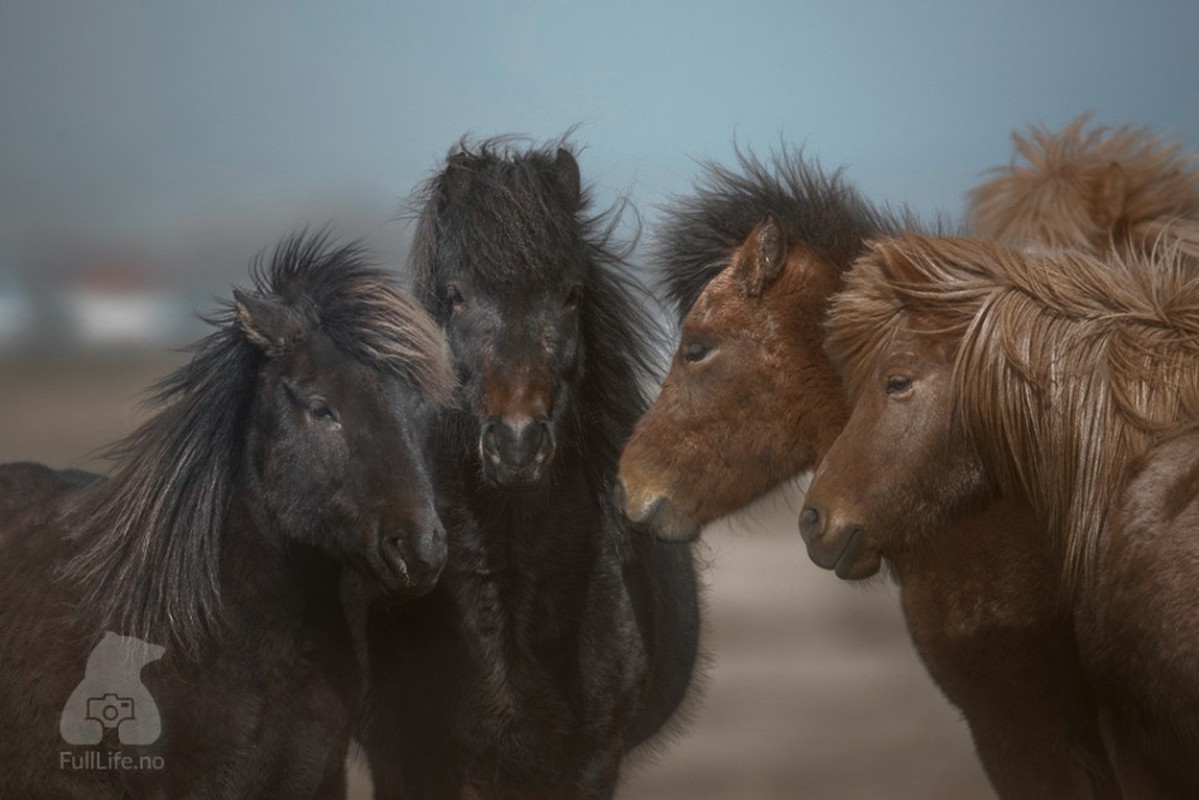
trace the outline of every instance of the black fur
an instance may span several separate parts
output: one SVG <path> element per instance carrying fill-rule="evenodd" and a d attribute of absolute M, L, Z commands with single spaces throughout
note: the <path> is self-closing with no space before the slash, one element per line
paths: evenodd
<path fill-rule="evenodd" d="M 429 477 L 418 455 L 417 416 L 434 398 L 446 399 L 452 383 L 444 340 L 427 314 L 388 285 L 357 247 L 334 248 L 321 236 L 296 236 L 278 247 L 268 267 L 255 271 L 255 294 L 234 292 L 238 302 L 212 321 L 219 329 L 202 342 L 192 361 L 156 387 L 161 411 L 112 451 L 120 463 L 112 479 L 30 464 L 0 465 L 0 721 L 0 797 L 341 797 L 345 793 L 344 759 L 361 697 L 362 680 L 341 598 L 342 563 L 349 563 L 392 588 L 428 590 L 435 573 L 421 587 L 393 575 L 378 549 L 389 543 L 417 568 L 417 559 L 444 560 L 444 532 L 434 513 Z M 145 665 L 140 677 L 157 707 L 162 731 L 150 743 L 122 745 L 110 728 L 95 745 L 70 744 L 59 736 L 60 717 L 106 629 L 163 647 L 161 658 Z M 133 769 L 63 768 L 59 756 L 105 759 L 116 750 L 135 762 Z M 147 703 L 140 698 L 134 712 L 148 719 Z M 141 757 L 162 761 L 140 769 Z"/>
<path fill-rule="evenodd" d="M 370 760 L 378 798 L 460 796 L 467 787 L 481 797 L 608 797 L 615 788 L 623 755 L 661 730 L 683 700 L 693 676 L 698 636 L 697 578 L 691 550 L 631 534 L 612 498 L 619 452 L 645 407 L 655 376 L 651 357 L 661 335 L 643 309 L 644 294 L 610 240 L 617 212 L 591 216 L 574 157 L 561 143 L 523 149 L 507 139 L 458 146 L 417 196 L 420 209 L 412 263 L 416 295 L 446 329 L 459 366 L 458 407 L 446 412 L 430 448 L 439 508 L 450 538 L 450 562 L 435 592 L 403 609 L 376 604 L 369 632 L 371 663 L 369 715 L 360 735 Z M 552 462 L 520 491 L 505 487 L 481 460 L 490 380 L 502 382 L 530 371 L 549 376 L 553 397 L 543 419 L 555 449 Z"/>

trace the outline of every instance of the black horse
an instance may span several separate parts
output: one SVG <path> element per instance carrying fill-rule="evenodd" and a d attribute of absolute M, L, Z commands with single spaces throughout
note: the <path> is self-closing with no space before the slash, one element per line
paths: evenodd
<path fill-rule="evenodd" d="M 364 689 L 353 634 L 342 601 L 343 563 L 387 589 L 407 594 L 428 592 L 444 565 L 447 545 L 420 450 L 419 422 L 451 397 L 454 377 L 444 336 L 422 308 L 391 286 L 357 246 L 334 247 L 324 236 L 299 235 L 280 244 L 267 267 L 254 262 L 255 292 L 238 292 L 188 365 L 158 384 L 156 399 L 163 409 L 113 450 L 121 465 L 111 479 L 32 464 L 0 465 L 0 797 L 308 798 L 345 796 L 344 760 Z"/>
<path fill-rule="evenodd" d="M 369 622 L 370 694 L 361 735 L 379 797 L 609 797 L 615 789 L 623 756 L 667 725 L 692 684 L 700 620 L 692 550 L 630 533 L 612 499 L 619 450 L 646 406 L 656 329 L 641 305 L 625 259 L 609 245 L 617 212 L 590 216 L 575 157 L 563 147 L 517 149 L 510 140 L 493 140 L 473 148 L 462 143 L 417 196 L 421 207 L 412 261 L 416 294 L 447 332 L 459 371 L 458 404 L 445 412 L 428 451 L 440 514 L 448 530 L 450 557 L 441 582 L 431 594 L 405 607 L 376 602 Z"/>

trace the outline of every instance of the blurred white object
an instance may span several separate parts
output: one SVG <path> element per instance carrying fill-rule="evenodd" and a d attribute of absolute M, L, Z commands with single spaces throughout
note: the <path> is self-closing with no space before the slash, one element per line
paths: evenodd
<path fill-rule="evenodd" d="M 83 275 L 76 284 L 68 288 L 64 296 L 64 309 L 75 334 L 81 344 L 98 346 L 119 345 L 159 345 L 174 338 L 181 324 L 188 316 L 181 301 L 171 292 L 153 284 L 149 273 L 123 263 L 108 263 Z"/>

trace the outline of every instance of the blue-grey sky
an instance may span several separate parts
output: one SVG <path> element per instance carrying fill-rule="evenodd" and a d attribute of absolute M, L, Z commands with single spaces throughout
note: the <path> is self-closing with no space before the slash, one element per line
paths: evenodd
<path fill-rule="evenodd" d="M 1146 124 L 1199 150 L 1199 3 L 1195 0 L 948 0 L 791 2 L 615 0 L 607 3 L 517 2 L 217 2 L 0 0 L 0 244 L 20 251 L 29 241 L 54 235 L 152 241 L 163 247 L 186 248 L 209 232 L 252 231 L 260 247 L 292 225 L 351 216 L 355 233 L 392 242 L 406 234 L 386 217 L 461 135 L 517 132 L 547 141 L 577 123 L 583 173 L 607 197 L 628 192 L 652 231 L 654 204 L 691 186 L 698 157 L 729 161 L 733 140 L 763 152 L 782 141 L 801 144 L 827 167 L 846 165 L 849 177 L 874 199 L 957 216 L 964 193 L 987 168 L 1010 159 L 1009 131 L 1035 121 L 1057 127 L 1087 109 L 1101 122 Z"/>

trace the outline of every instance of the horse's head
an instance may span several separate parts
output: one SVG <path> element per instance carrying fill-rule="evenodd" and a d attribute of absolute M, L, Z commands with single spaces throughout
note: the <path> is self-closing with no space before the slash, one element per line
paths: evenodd
<path fill-rule="evenodd" d="M 971 505 L 979 505 L 994 491 L 956 411 L 955 354 L 961 336 L 946 332 L 942 324 L 902 314 L 900 302 L 888 294 L 888 281 L 905 281 L 902 262 L 874 263 L 867 257 L 851 271 L 846 291 L 839 295 L 830 313 L 829 349 L 846 373 L 852 408 L 848 422 L 821 461 L 806 496 L 798 524 L 812 561 L 846 579 L 862 579 L 876 574 L 884 557 L 901 552 L 924 534 L 939 529 Z"/>
<path fill-rule="evenodd" d="M 420 277 L 418 290 L 445 330 L 460 373 L 459 406 L 471 418 L 468 428 L 486 481 L 505 489 L 533 488 L 545 482 L 571 423 L 583 362 L 582 313 L 590 264 L 577 215 L 583 204 L 577 162 L 567 150 L 559 148 L 554 156 L 537 151 L 514 159 L 463 154 L 453 156 L 435 186 L 436 217 L 427 272 Z"/>
<path fill-rule="evenodd" d="M 1093 257 L 1078 251 L 1031 253 L 976 239 L 909 235 L 876 241 L 854 267 L 830 311 L 827 350 L 842 369 L 854 408 L 847 426 L 821 464 L 808 493 L 800 525 L 813 560 L 845 577 L 861 577 L 877 569 L 880 554 L 896 553 L 1000 496 L 1028 505 L 1061 557 L 1065 587 L 1086 579 L 1106 515 L 1127 475 L 1128 466 L 1169 427 L 1193 417 L 1199 402 L 1194 376 L 1199 330 L 1192 313 L 1199 286 L 1181 252 L 1128 260 Z"/>
<path fill-rule="evenodd" d="M 841 268 L 802 245 L 788 243 L 776 217 L 767 214 L 730 257 L 726 266 L 703 290 L 683 319 L 680 344 L 657 400 L 638 425 L 620 460 L 621 494 L 626 515 L 634 526 L 668 540 L 688 540 L 697 535 L 701 526 L 736 509 L 809 467 L 830 443 L 846 414 L 839 378 L 822 349 L 824 308 L 829 297 L 840 285 Z"/>
<path fill-rule="evenodd" d="M 417 594 L 430 590 L 441 573 L 447 551 L 445 532 L 435 512 L 430 480 L 423 462 L 418 426 L 433 398 L 445 399 L 452 384 L 447 348 L 433 321 L 416 305 L 369 272 L 343 282 L 336 291 L 293 298 L 237 292 L 234 299 L 243 336 L 265 354 L 255 394 L 247 453 L 251 479 L 257 483 L 266 518 L 288 538 L 320 548 L 376 578 L 388 590 Z"/>

